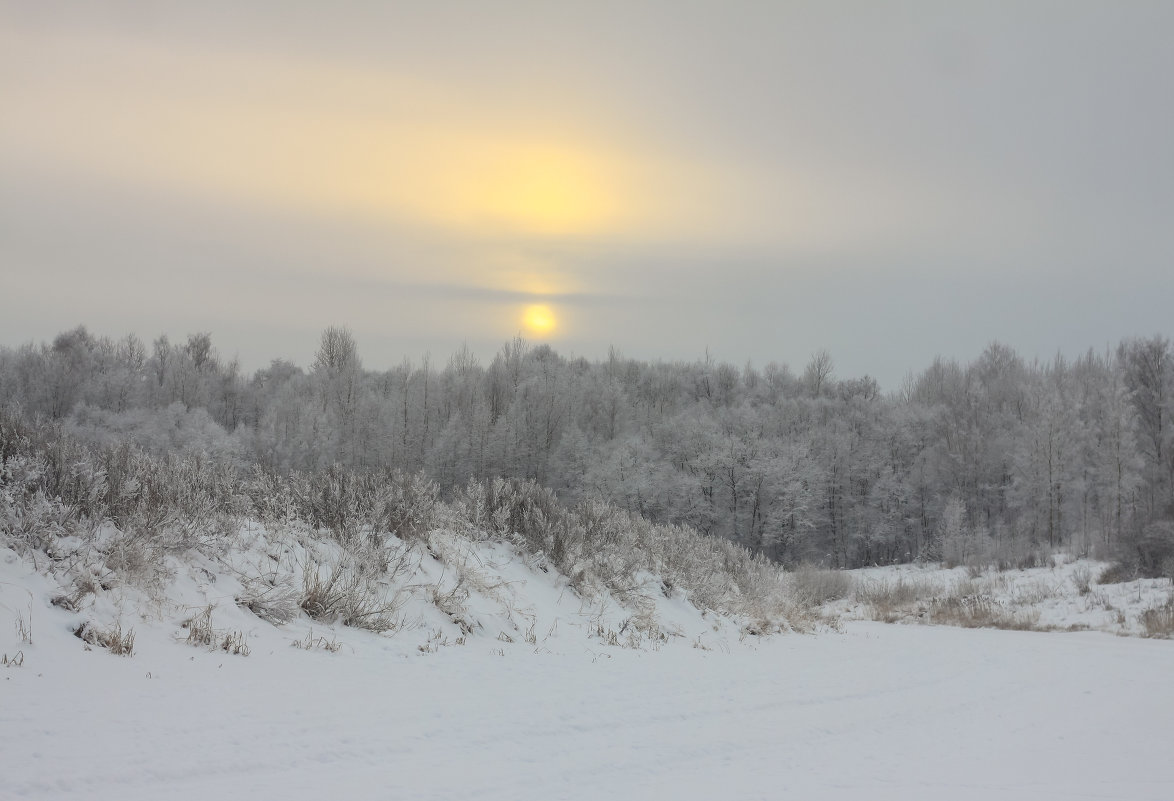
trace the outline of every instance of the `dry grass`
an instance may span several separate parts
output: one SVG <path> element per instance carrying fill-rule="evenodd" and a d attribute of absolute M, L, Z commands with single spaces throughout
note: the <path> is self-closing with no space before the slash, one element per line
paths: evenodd
<path fill-rule="evenodd" d="M 32 631 L 31 612 L 30 610 L 29 621 L 25 621 L 23 614 L 19 613 L 15 622 L 15 627 L 17 636 L 21 643 L 30 645 L 33 644 Z"/>
<path fill-rule="evenodd" d="M 1037 630 L 1040 615 L 1038 611 L 1018 611 L 1004 606 L 989 596 L 983 595 L 966 595 L 952 594 L 943 598 L 932 601 L 928 607 L 927 621 L 936 624 L 957 626 L 965 628 L 992 628 L 1012 630 Z"/>
<path fill-rule="evenodd" d="M 854 599 L 868 608 L 871 619 L 889 623 L 908 618 L 922 616 L 925 611 L 925 603 L 942 592 L 941 586 L 929 580 L 900 577 L 892 582 L 884 580 L 861 582 L 855 587 Z"/>
<path fill-rule="evenodd" d="M 1039 630 L 1039 611 L 1021 608 L 1048 596 L 1049 589 L 1042 582 L 1020 589 L 1010 603 L 1004 604 L 995 597 L 994 590 L 1007 583 L 1000 577 L 982 580 L 966 579 L 949 588 L 930 580 L 901 578 L 894 582 L 880 581 L 861 583 L 855 591 L 855 599 L 864 605 L 871 619 L 889 623 L 912 620 L 925 623 L 973 628 L 993 628 L 1015 630 Z"/>
<path fill-rule="evenodd" d="M 303 591 L 300 606 L 314 620 L 328 620 L 337 619 L 347 626 L 381 632 L 398 628 L 400 621 L 394 616 L 403 603 L 396 597 L 389 598 L 375 577 L 368 574 L 361 565 L 340 561 L 327 568 L 324 575 L 321 565 L 306 564 L 303 573 Z"/>
<path fill-rule="evenodd" d="M 465 603 L 469 596 L 469 591 L 459 582 L 447 592 L 440 590 L 439 586 L 433 586 L 428 589 L 430 599 L 437 609 L 447 616 L 450 620 L 460 628 L 463 634 L 470 634 L 476 626 L 475 622 L 471 619 Z"/>
<path fill-rule="evenodd" d="M 186 641 L 189 645 L 199 647 L 210 647 L 217 635 L 212 626 L 211 617 L 213 607 L 209 605 L 198 614 L 185 621 L 182 625 L 189 632 Z"/>
<path fill-rule="evenodd" d="M 821 569 L 808 565 L 804 565 L 788 575 L 790 593 L 795 600 L 803 606 L 816 607 L 828 602 L 849 597 L 853 590 L 853 581 L 851 575 L 841 571 Z"/>
<path fill-rule="evenodd" d="M 1174 637 L 1174 595 L 1173 593 L 1163 605 L 1149 609 L 1142 613 L 1140 620 L 1144 628 L 1144 636 L 1152 638 L 1169 638 Z"/>
<path fill-rule="evenodd" d="M 333 637 L 328 639 L 324 636 L 315 637 L 311 628 L 304 640 L 296 640 L 291 642 L 291 647 L 303 650 L 322 650 L 332 653 L 336 653 L 342 648 L 342 644 Z"/>
<path fill-rule="evenodd" d="M 241 631 L 230 631 L 222 634 L 219 639 L 218 651 L 220 650 L 233 655 L 248 656 L 251 651 L 246 641 L 246 635 Z"/>
<path fill-rule="evenodd" d="M 297 617 L 301 610 L 298 590 L 293 587 L 274 582 L 269 582 L 262 578 L 247 579 L 242 581 L 242 593 L 235 599 L 238 604 L 246 608 L 261 619 L 274 625 L 283 625 Z"/>
<path fill-rule="evenodd" d="M 95 595 L 111 587 L 109 575 L 105 582 L 95 574 L 93 568 L 89 568 L 72 580 L 73 591 L 68 594 L 62 593 L 54 596 L 51 600 L 52 605 L 59 607 L 71 612 L 79 612 L 88 596 Z"/>
<path fill-rule="evenodd" d="M 247 644 L 245 632 L 239 631 L 218 631 L 214 629 L 211 618 L 213 606 L 209 605 L 196 615 L 186 621 L 181 625 L 189 631 L 186 641 L 190 646 L 205 647 L 235 655 L 248 656 L 251 650 Z"/>
<path fill-rule="evenodd" d="M 1040 604 L 1057 596 L 1060 592 L 1060 588 L 1054 586 L 1044 579 L 1037 579 L 1032 581 L 1020 583 L 1014 586 L 1011 602 L 1012 606 L 1031 606 Z"/>
<path fill-rule="evenodd" d="M 132 657 L 133 653 L 135 636 L 133 628 L 124 633 L 121 628 L 121 624 L 116 624 L 112 627 L 104 630 L 99 628 L 87 621 L 82 623 L 74 629 L 73 633 L 89 646 L 98 646 L 106 649 L 112 654 Z"/>

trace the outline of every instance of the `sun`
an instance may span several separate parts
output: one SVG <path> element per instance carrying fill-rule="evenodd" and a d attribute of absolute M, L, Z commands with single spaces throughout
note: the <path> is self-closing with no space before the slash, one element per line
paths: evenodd
<path fill-rule="evenodd" d="M 551 307 L 545 304 L 531 304 L 524 309 L 522 317 L 522 323 L 527 332 L 539 336 L 545 336 L 551 334 L 555 330 L 557 322 Z"/>

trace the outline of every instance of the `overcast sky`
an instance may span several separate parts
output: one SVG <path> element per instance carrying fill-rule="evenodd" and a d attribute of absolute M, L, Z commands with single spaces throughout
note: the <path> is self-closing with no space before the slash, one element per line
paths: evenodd
<path fill-rule="evenodd" d="M 1126 336 L 1170 333 L 1174 307 L 1174 2 L 598 2 L 394 3 L 382 2 L 18 3 L 0 2 L 0 344 L 44 339 L 79 322 L 104 335 L 210 332 L 220 351 L 254 369 L 279 356 L 308 365 L 323 327 L 345 323 L 355 332 L 366 367 L 381 369 L 428 352 L 442 361 L 464 341 L 485 359 L 516 332 L 570 354 L 601 357 L 611 344 L 639 358 L 781 361 L 799 370 L 817 348 L 830 350 L 841 376 L 875 375 L 888 390 L 939 355 L 968 361 L 996 338 L 1030 358 L 1102 348 Z"/>

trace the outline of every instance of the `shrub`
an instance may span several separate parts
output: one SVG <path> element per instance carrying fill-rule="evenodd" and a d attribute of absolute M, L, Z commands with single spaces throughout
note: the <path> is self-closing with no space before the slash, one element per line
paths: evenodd
<path fill-rule="evenodd" d="M 1167 562 L 1174 562 L 1174 522 L 1163 520 L 1152 522 L 1146 525 L 1134 543 L 1134 553 L 1136 557 L 1139 573 L 1148 578 L 1165 577 Z"/>
<path fill-rule="evenodd" d="M 133 529 L 126 531 L 117 532 L 101 550 L 105 567 L 110 573 L 138 586 L 155 596 L 161 594 L 172 575 L 165 562 L 166 553 L 162 539 L 149 530 Z"/>
<path fill-rule="evenodd" d="M 407 474 L 398 470 L 387 470 L 377 473 L 363 473 L 335 464 L 324 470 L 291 476 L 289 483 L 299 515 L 314 527 L 329 529 L 340 542 L 355 542 L 364 535 L 379 541 L 385 532 L 403 539 L 419 536 L 433 524 L 433 512 L 439 500 L 439 486 L 422 474 Z M 262 497 L 272 496 L 270 481 L 262 487 Z"/>
<path fill-rule="evenodd" d="M 1096 581 L 1097 584 L 1103 585 L 1123 583 L 1132 581 L 1137 577 L 1135 569 L 1122 562 L 1118 561 L 1110 564 L 1102 570 Z"/>
<path fill-rule="evenodd" d="M 403 540 L 418 538 L 434 526 L 436 509 L 439 502 L 439 485 L 421 473 L 407 474 L 398 470 L 384 472 L 379 479 L 381 483 L 372 512 L 370 527 L 373 532 L 388 532 Z"/>

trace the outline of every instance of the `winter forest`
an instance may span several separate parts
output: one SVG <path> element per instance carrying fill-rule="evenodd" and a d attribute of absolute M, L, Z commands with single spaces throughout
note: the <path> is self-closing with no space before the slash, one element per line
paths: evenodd
<path fill-rule="evenodd" d="M 129 444 L 168 458 L 198 456 L 235 469 L 281 474 L 329 471 L 424 473 L 447 495 L 473 481 L 507 476 L 546 486 L 568 505 L 598 498 L 657 523 L 677 524 L 730 541 L 787 566 L 808 562 L 843 568 L 914 561 L 1024 565 L 1055 549 L 1120 560 L 1147 576 L 1169 573 L 1174 553 L 1174 372 L 1170 342 L 1160 336 L 1122 341 L 1116 348 L 1044 363 L 1027 361 L 997 342 L 968 364 L 939 358 L 894 391 L 883 391 L 872 378 L 839 376 L 830 353 L 818 352 L 800 369 L 773 363 L 760 367 L 701 359 L 692 363 L 634 361 L 613 348 L 605 360 L 567 359 L 550 347 L 515 338 L 484 365 L 465 348 L 441 362 L 405 362 L 390 370 L 365 369 L 355 337 L 345 328 L 328 328 L 309 369 L 279 359 L 250 376 L 219 354 L 209 333 L 194 333 L 184 341 L 100 338 L 80 326 L 46 343 L 0 349 L 0 408 L 100 446 Z"/>

